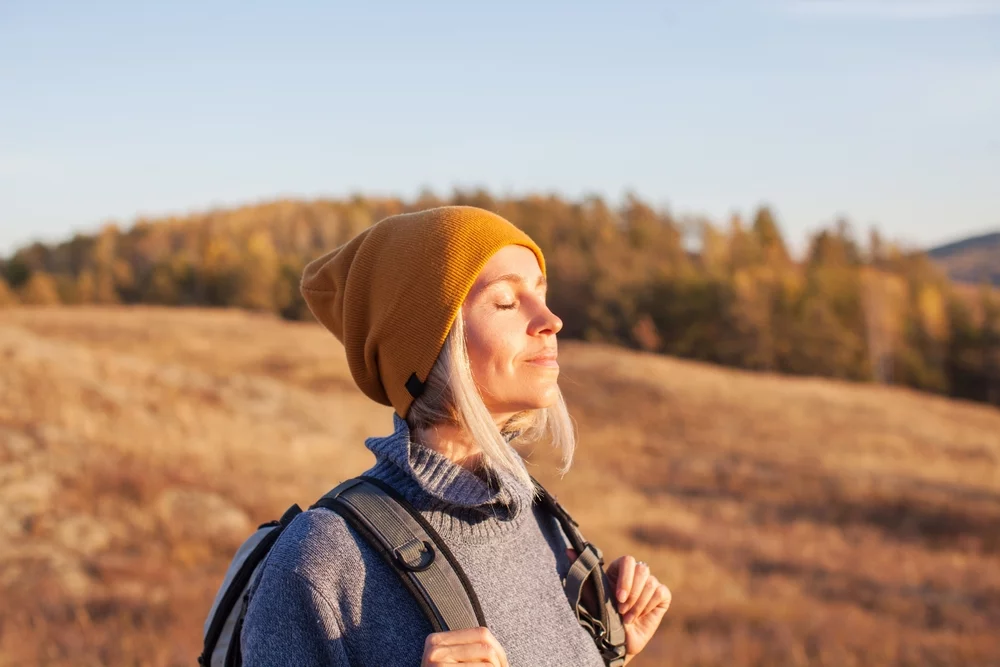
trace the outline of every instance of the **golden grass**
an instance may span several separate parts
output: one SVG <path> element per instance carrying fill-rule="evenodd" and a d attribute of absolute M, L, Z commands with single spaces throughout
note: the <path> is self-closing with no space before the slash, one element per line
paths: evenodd
<path fill-rule="evenodd" d="M 532 464 L 610 559 L 628 551 L 647 561 L 675 593 L 674 605 L 656 638 L 634 665 L 752 666 L 1000 665 L 1000 410 L 896 389 L 740 372 L 601 346 L 563 342 L 562 384 L 581 436 L 576 465 L 564 480 L 553 476 L 551 451 L 534 452 Z M 308 504 L 333 484 L 371 465 L 363 437 L 389 432 L 391 410 L 368 400 L 354 387 L 339 344 L 322 328 L 233 311 L 86 308 L 6 310 L 0 316 L 0 665 L 191 665 L 198 652 L 204 615 L 233 550 L 255 524 L 276 516 L 290 503 Z"/>

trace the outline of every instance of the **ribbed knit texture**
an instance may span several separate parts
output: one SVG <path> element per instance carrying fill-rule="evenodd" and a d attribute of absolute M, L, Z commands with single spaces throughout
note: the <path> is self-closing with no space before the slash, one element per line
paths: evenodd
<path fill-rule="evenodd" d="M 387 437 L 369 438 L 365 445 L 376 455 L 376 464 L 366 473 L 384 481 L 404 495 L 439 532 L 470 579 L 482 605 L 487 624 L 505 650 L 512 667 L 600 667 L 604 664 L 590 636 L 578 625 L 560 583 L 569 568 L 565 539 L 556 522 L 531 504 L 532 492 L 511 478 L 500 477 L 493 486 L 434 451 L 412 443 L 405 421 L 393 414 L 395 432 Z M 394 571 L 335 513 L 322 509 L 304 512 L 289 525 L 269 555 L 251 599 L 242 637 L 244 664 L 249 666 L 314 665 L 382 667 L 392 666 L 419 667 L 430 625 Z"/>
<path fill-rule="evenodd" d="M 498 250 L 509 245 L 520 245 L 533 250 L 544 275 L 546 269 L 542 252 L 530 237 L 502 217 L 482 209 L 465 206 L 450 206 L 388 217 L 365 230 L 346 244 L 310 262 L 303 271 L 300 290 L 313 315 L 344 344 L 349 367 L 356 384 L 373 400 L 394 407 L 399 415 L 405 417 L 414 398 L 405 386 L 413 373 L 423 383 L 441 350 L 453 322 L 481 269 Z"/>

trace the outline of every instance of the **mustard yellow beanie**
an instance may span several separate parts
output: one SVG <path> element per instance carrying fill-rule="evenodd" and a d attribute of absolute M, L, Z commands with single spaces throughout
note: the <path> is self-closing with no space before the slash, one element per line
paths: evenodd
<path fill-rule="evenodd" d="M 441 350 L 455 318 L 481 269 L 498 250 L 508 245 L 520 245 L 533 250 L 543 274 L 546 270 L 542 252 L 530 237 L 505 219 L 486 210 L 465 206 L 448 206 L 383 218 L 347 243 L 310 262 L 303 271 L 300 290 L 312 314 L 344 344 L 349 367 L 358 386 L 373 400 L 392 407 L 404 419 L 414 399 L 420 395 L 428 375 Z"/>

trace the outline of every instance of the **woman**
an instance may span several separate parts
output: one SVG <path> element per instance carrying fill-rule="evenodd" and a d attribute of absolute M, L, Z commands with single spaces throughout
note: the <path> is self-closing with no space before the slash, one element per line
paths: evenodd
<path fill-rule="evenodd" d="M 344 345 L 352 376 L 370 398 L 395 408 L 393 434 L 365 440 L 377 461 L 367 473 L 399 491 L 440 534 L 468 576 L 483 608 L 488 628 L 433 633 L 419 606 L 389 566 L 335 513 L 319 508 L 301 514 L 286 529 L 270 553 L 251 596 L 241 636 L 245 665 L 435 665 L 460 664 L 600 667 L 604 663 L 592 638 L 579 624 L 560 584 L 575 554 L 565 548 L 557 523 L 533 504 L 533 483 L 515 447 L 545 438 L 561 449 L 564 473 L 571 463 L 575 436 L 559 389 L 556 336 L 563 324 L 546 306 L 546 277 L 543 253 L 527 235 L 496 214 L 472 207 L 444 207 L 386 218 L 305 267 L 301 288 L 310 310 Z M 670 592 L 629 555 L 607 567 L 625 623 L 627 659 L 642 651 L 669 606 Z"/>

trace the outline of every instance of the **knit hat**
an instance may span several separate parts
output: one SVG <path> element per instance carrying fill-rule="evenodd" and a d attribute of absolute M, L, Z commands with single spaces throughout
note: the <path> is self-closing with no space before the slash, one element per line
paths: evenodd
<path fill-rule="evenodd" d="M 421 394 L 428 375 L 472 285 L 485 264 L 498 250 L 509 245 L 520 245 L 532 250 L 544 275 L 546 270 L 543 254 L 531 238 L 501 216 L 476 207 L 448 206 L 387 217 L 358 234 L 349 242 L 308 263 L 303 272 L 300 290 L 312 314 L 344 344 L 349 367 L 356 383 L 373 401 L 392 406 L 404 419 L 414 399 Z"/>

